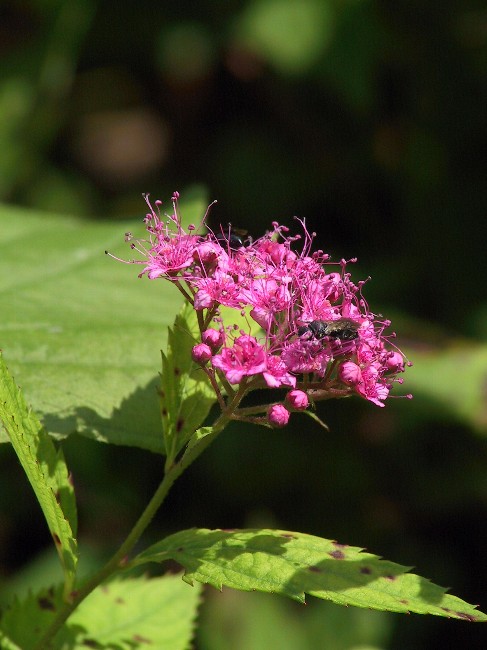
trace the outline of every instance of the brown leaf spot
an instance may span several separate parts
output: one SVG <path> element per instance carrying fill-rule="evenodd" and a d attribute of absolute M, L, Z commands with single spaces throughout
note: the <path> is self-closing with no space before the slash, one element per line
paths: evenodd
<path fill-rule="evenodd" d="M 174 374 L 175 376 L 179 376 L 181 373 L 180 369 L 178 367 L 174 367 Z"/>
<path fill-rule="evenodd" d="M 388 580 L 392 582 L 396 580 L 397 578 L 397 576 L 391 575 L 386 575 L 385 574 L 384 579 Z"/>
<path fill-rule="evenodd" d="M 51 532 L 52 536 L 54 541 L 57 546 L 61 546 L 61 541 L 59 537 L 55 532 Z"/>
<path fill-rule="evenodd" d="M 405 605 L 409 605 L 409 601 L 406 599 L 400 599 L 399 601 L 400 603 Z"/>
<path fill-rule="evenodd" d="M 315 565 L 311 565 L 308 567 L 309 571 L 317 573 L 321 573 L 322 571 L 322 569 Z"/>
<path fill-rule="evenodd" d="M 333 558 L 337 560 L 341 560 L 345 559 L 345 554 L 341 551 L 337 549 L 337 550 L 334 551 L 329 553 L 329 555 Z"/>
<path fill-rule="evenodd" d="M 119 597 L 118 596 L 115 600 L 116 603 L 119 604 L 125 604 L 125 600 L 123 598 Z"/>
<path fill-rule="evenodd" d="M 360 573 L 364 574 L 365 575 L 369 575 L 373 572 L 372 571 L 370 567 L 365 567 L 365 566 L 360 568 Z"/>
<path fill-rule="evenodd" d="M 347 548 L 348 545 L 339 543 L 335 541 L 332 541 L 333 545 L 338 548 L 343 549 Z"/>
<path fill-rule="evenodd" d="M 152 645 L 152 640 L 145 638 L 138 634 L 136 634 L 132 637 L 134 641 L 138 643 L 142 643 L 150 645 Z"/>
<path fill-rule="evenodd" d="M 282 533 L 281 536 L 285 538 L 294 539 L 296 538 L 296 536 L 290 533 Z"/>
<path fill-rule="evenodd" d="M 463 612 L 454 612 L 455 615 L 462 619 L 467 620 L 471 622 L 475 622 L 477 619 L 477 617 L 473 615 L 468 614 Z"/>
<path fill-rule="evenodd" d="M 184 422 L 184 420 L 180 418 L 177 422 L 176 425 L 176 430 L 178 433 L 182 430 Z"/>
<path fill-rule="evenodd" d="M 50 598 L 46 597 L 39 597 L 38 599 L 38 603 L 41 609 L 46 610 L 53 611 L 56 609 L 55 608 L 54 604 Z"/>

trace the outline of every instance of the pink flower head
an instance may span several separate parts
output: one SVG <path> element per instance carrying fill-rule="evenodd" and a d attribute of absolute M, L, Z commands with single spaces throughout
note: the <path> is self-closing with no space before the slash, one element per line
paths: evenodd
<path fill-rule="evenodd" d="M 229 226 L 200 236 L 195 226 L 182 227 L 178 206 L 179 195 L 176 191 L 172 197 L 172 214 L 161 217 L 159 200 L 154 208 L 146 197 L 149 211 L 145 219 L 149 240 L 136 240 L 130 245 L 145 259 L 132 262 L 145 265 L 142 274 L 152 279 L 163 277 L 173 282 L 196 311 L 201 340 L 193 349 L 193 359 L 202 365 L 218 395 L 220 405 L 225 405 L 227 397 L 223 388 L 245 381 L 244 392 L 266 385 L 271 388 L 292 387 L 285 402 L 293 409 L 306 408 L 309 394 L 316 400 L 356 394 L 382 407 L 397 377 L 405 368 L 404 356 L 386 333 L 390 323 L 372 314 L 362 294 L 365 281 L 353 282 L 348 265 L 356 260 L 333 262 L 323 250 L 311 251 L 315 235 L 307 230 L 305 222 L 299 220 L 302 234 L 290 235 L 288 228 L 273 222 L 269 231 L 258 239 L 242 241 Z M 267 414 L 269 422 L 277 423 L 289 417 L 289 411 L 283 405 L 275 405 Z M 206 214 L 199 226 L 205 226 Z M 263 329 L 257 334 L 256 323 Z"/>

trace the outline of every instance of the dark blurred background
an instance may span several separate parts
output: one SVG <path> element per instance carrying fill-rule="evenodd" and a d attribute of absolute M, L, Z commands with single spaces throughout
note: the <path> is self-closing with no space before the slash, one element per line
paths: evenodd
<path fill-rule="evenodd" d="M 309 228 L 317 231 L 319 245 L 337 258 L 359 257 L 355 277 L 373 276 L 366 295 L 373 309 L 391 316 L 408 353 L 421 368 L 421 350 L 434 350 L 439 356 L 457 341 L 479 351 L 487 333 L 485 181 L 487 150 L 487 9 L 481 1 L 277 0 L 209 0 L 197 2 L 157 0 L 3 0 L 0 6 L 0 201 L 38 209 L 102 219 L 143 216 L 142 191 L 167 202 L 172 192 L 201 185 L 218 204 L 210 213 L 214 222 L 231 223 L 257 237 L 273 219 L 292 225 L 294 215 L 306 218 Z M 272 526 L 300 530 L 360 546 L 408 566 L 486 610 L 487 486 L 486 401 L 474 427 L 418 391 L 414 401 L 390 400 L 385 410 L 351 400 L 327 405 L 319 414 L 332 428 L 329 434 L 298 418 L 283 432 L 234 428 L 215 444 L 174 490 L 147 538 L 193 525 L 213 527 Z M 306 608 L 256 595 L 208 592 L 196 646 L 200 650 L 267 648 L 265 635 L 287 630 L 279 648 L 304 649 L 486 647 L 485 628 L 454 621 L 359 612 L 315 602 Z M 109 448 L 74 437 L 65 445 L 80 497 L 81 538 L 86 556 L 107 553 L 129 528 L 160 478 L 161 460 L 137 450 Z M 10 490 L 0 496 L 4 525 L 0 535 L 0 569 L 5 585 L 16 571 L 43 565 L 38 555 L 49 544 L 43 523 L 15 462 L 1 449 L 0 463 Z M 39 534 L 25 539 L 24 529 L 39 518 Z M 249 632 L 264 611 L 269 628 Z M 458 366 L 449 367 L 453 394 Z"/>

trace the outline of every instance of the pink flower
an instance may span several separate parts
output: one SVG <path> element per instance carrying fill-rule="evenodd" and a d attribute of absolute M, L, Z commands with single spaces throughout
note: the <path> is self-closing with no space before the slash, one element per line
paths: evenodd
<path fill-rule="evenodd" d="M 384 401 L 387 397 L 391 388 L 380 376 L 380 372 L 381 368 L 379 364 L 373 364 L 363 369 L 361 374 L 362 378 L 360 382 L 354 387 L 357 393 L 378 406 L 383 407 L 384 405 Z"/>
<path fill-rule="evenodd" d="M 228 275 L 216 271 L 213 277 L 197 278 L 191 281 L 198 289 L 194 299 L 194 306 L 196 310 L 200 310 L 217 306 L 221 304 L 229 307 L 240 308 L 241 303 L 240 298 L 240 288 Z"/>
<path fill-rule="evenodd" d="M 282 404 L 277 404 L 270 407 L 268 411 L 267 416 L 268 421 L 273 427 L 278 428 L 284 427 L 288 422 L 290 417 L 290 413 Z"/>
<path fill-rule="evenodd" d="M 326 345 L 322 341 L 314 340 L 307 340 L 298 338 L 285 346 L 282 352 L 281 357 L 287 367 L 294 374 L 315 373 L 319 376 L 323 376 L 329 363 L 332 359 L 332 355 Z"/>
<path fill-rule="evenodd" d="M 264 347 L 253 337 L 248 335 L 242 335 L 234 341 L 233 347 L 227 347 L 223 348 L 220 354 L 213 356 L 212 363 L 214 367 L 221 370 L 231 384 L 239 384 L 243 377 L 259 374 L 264 371 L 266 367 L 266 359 Z"/>
<path fill-rule="evenodd" d="M 268 279 L 262 278 L 252 282 L 250 288 L 242 290 L 241 295 L 242 299 L 246 299 L 253 307 L 250 313 L 251 317 L 264 329 L 267 330 L 274 324 L 277 314 L 285 310 L 289 307 L 291 301 L 291 297 L 287 286 L 279 283 L 274 279 L 270 278 Z"/>
<path fill-rule="evenodd" d="M 296 377 L 290 374 L 286 365 L 279 356 L 269 356 L 267 358 L 266 367 L 263 372 L 263 376 L 268 386 L 272 388 L 276 388 L 282 385 L 286 385 L 294 387 L 296 384 Z"/>
<path fill-rule="evenodd" d="M 147 264 L 140 275 L 147 274 L 150 280 L 163 276 L 165 276 L 176 273 L 190 266 L 193 261 L 193 252 L 199 237 L 192 235 L 184 235 L 176 240 L 170 239 L 167 242 L 164 238 L 153 248 Z"/>

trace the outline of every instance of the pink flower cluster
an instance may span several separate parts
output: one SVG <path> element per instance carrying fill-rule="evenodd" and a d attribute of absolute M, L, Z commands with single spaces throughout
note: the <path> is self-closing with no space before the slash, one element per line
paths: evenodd
<path fill-rule="evenodd" d="M 384 333 L 390 322 L 378 319 L 370 310 L 362 295 L 363 282 L 353 283 L 346 262 L 333 263 L 322 250 L 311 251 L 312 237 L 301 220 L 302 235 L 290 236 L 287 228 L 274 222 L 271 229 L 259 239 L 244 241 L 228 228 L 216 233 L 199 234 L 196 226 L 182 227 L 177 204 L 179 194 L 172 196 L 173 214 L 161 217 L 159 201 L 153 207 L 146 197 L 149 210 L 145 220 L 150 239 L 131 244 L 146 259 L 136 262 L 145 265 L 140 275 L 168 279 L 176 285 L 197 312 L 201 338 L 193 350 L 193 357 L 211 377 L 216 391 L 221 385 L 227 393 L 234 386 L 245 387 L 245 391 L 265 387 L 289 387 L 293 396 L 283 404 L 267 405 L 267 420 L 275 426 L 282 426 L 287 421 L 283 411 L 301 410 L 309 405 L 308 397 L 315 400 L 357 394 L 381 407 L 405 366 L 404 356 L 391 342 L 392 336 Z M 245 329 L 235 323 L 244 317 Z M 222 307 L 232 308 L 223 317 Z M 237 317 L 228 321 L 228 313 Z"/>

